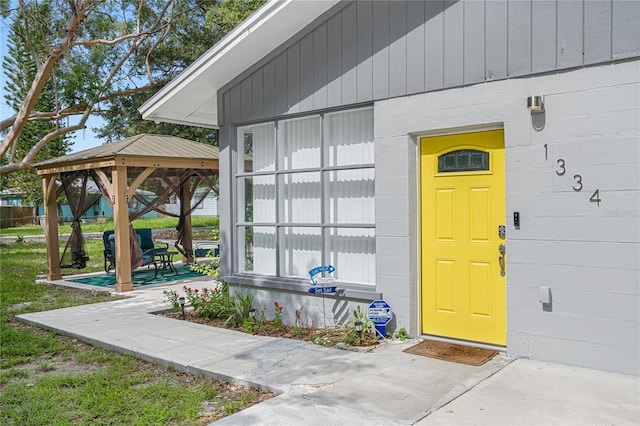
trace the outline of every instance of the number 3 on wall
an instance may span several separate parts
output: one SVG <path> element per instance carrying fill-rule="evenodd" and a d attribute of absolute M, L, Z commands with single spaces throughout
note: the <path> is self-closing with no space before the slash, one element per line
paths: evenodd
<path fill-rule="evenodd" d="M 577 174 L 573 176 L 573 177 L 576 183 L 572 188 L 577 192 L 581 191 L 583 187 L 582 180 L 582 176 L 579 174 Z"/>
<path fill-rule="evenodd" d="M 563 176 L 566 172 L 566 161 L 562 158 L 558 158 L 556 162 L 557 164 L 557 169 L 555 169 L 555 173 L 559 176 Z M 582 191 L 583 187 L 582 175 L 576 173 L 573 177 L 575 183 L 572 187 L 573 190 L 577 192 Z M 589 199 L 590 202 L 596 203 L 599 208 L 601 200 L 599 193 L 599 189 L 596 190 Z M 548 158 L 548 145 L 544 143 L 545 156 L 545 160 L 549 159 Z"/>

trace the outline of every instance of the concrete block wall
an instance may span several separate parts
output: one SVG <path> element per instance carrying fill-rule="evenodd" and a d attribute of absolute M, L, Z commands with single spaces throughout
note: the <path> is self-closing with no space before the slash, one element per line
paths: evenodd
<path fill-rule="evenodd" d="M 508 350 L 511 354 L 633 374 L 640 374 L 640 88 L 638 62 L 598 67 L 533 79 L 545 96 L 544 124 L 530 134 L 529 143 L 509 144 L 507 152 L 507 221 L 511 211 L 521 211 L 521 228 L 511 231 L 509 240 L 508 311 Z M 545 307 L 536 299 L 539 286 L 551 286 L 552 303 Z"/>
<path fill-rule="evenodd" d="M 390 305 L 395 315 L 394 321 L 387 326 L 391 330 L 396 330 L 404 326 L 413 336 L 419 332 L 412 325 L 417 321 L 417 292 L 412 297 L 407 297 L 407 290 L 417 289 L 415 272 L 416 250 L 416 223 L 417 217 L 414 213 L 416 188 L 417 182 L 415 156 L 415 142 L 405 134 L 396 137 L 375 139 L 375 160 L 376 180 L 375 184 L 376 216 L 376 289 Z M 378 120 L 374 119 L 375 126 Z"/>
<path fill-rule="evenodd" d="M 468 87 L 381 101 L 375 104 L 377 239 L 377 283 L 379 290 L 394 297 L 394 303 L 408 312 L 399 316 L 399 327 L 405 326 L 414 333 L 420 331 L 418 245 L 409 236 L 418 234 L 418 209 L 410 203 L 417 198 L 415 165 L 419 156 L 417 140 L 423 135 L 504 127 L 506 151 L 507 297 L 507 352 L 513 355 L 640 375 L 640 62 L 633 61 L 541 76 L 480 84 Z M 525 108 L 528 95 L 544 95 L 545 113 L 533 115 Z M 538 299 L 539 286 L 551 286 L 553 300 L 549 306 L 543 306 Z M 393 192 L 387 184 L 378 189 L 378 182 L 393 179 L 398 185 Z M 403 163 L 408 165 L 404 185 L 397 181 Z M 521 225 L 517 230 L 513 225 L 514 211 L 521 212 Z M 384 243 L 394 241 L 390 246 L 398 255 L 386 251 Z M 407 194 L 407 201 L 395 194 Z M 602 201 L 596 203 L 595 190 Z M 396 209 L 390 209 L 386 203 L 393 203 Z M 393 166 L 383 167 L 387 160 Z"/>

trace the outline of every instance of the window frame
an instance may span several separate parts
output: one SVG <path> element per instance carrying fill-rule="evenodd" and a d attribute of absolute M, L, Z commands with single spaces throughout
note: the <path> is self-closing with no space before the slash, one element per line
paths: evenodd
<path fill-rule="evenodd" d="M 293 116 L 285 116 L 270 120 L 251 123 L 244 123 L 234 126 L 234 147 L 233 176 L 231 185 L 233 222 L 232 229 L 232 276 L 288 281 L 307 283 L 306 279 L 296 276 L 284 275 L 281 267 L 282 245 L 281 235 L 284 228 L 309 228 L 320 229 L 321 248 L 320 253 L 322 265 L 328 264 L 331 254 L 327 251 L 328 241 L 332 229 L 372 229 L 375 239 L 375 214 L 370 222 L 330 222 L 329 208 L 331 199 L 326 190 L 327 185 L 331 180 L 331 172 L 358 170 L 372 170 L 375 186 L 375 163 L 359 163 L 330 166 L 326 164 L 328 160 L 326 133 L 326 125 L 327 115 L 339 113 L 348 113 L 354 111 L 369 110 L 371 119 L 371 129 L 373 133 L 374 107 L 369 105 L 354 108 L 336 109 Z M 280 157 L 278 135 L 281 123 L 319 116 L 319 135 L 320 163 L 319 167 L 291 168 L 283 169 Z M 280 208 L 281 196 L 281 179 L 297 173 L 319 173 L 320 197 L 320 219 L 318 223 L 310 223 L 289 221 L 285 222 Z M 248 227 L 270 227 L 274 229 L 275 237 L 275 275 L 262 274 L 251 271 L 242 271 L 238 239 L 241 232 Z M 238 185 L 241 180 L 256 176 L 273 176 L 275 184 L 275 207 L 274 222 L 245 221 L 246 217 L 241 210 Z M 240 170 L 240 158 L 246 159 L 244 143 L 242 133 L 246 128 L 273 123 L 273 142 L 275 146 L 274 170 L 258 171 L 249 171 Z M 361 283 L 349 281 L 344 283 L 348 286 L 363 287 L 373 290 L 376 285 L 374 272 L 373 282 Z M 375 247 L 373 264 L 375 265 Z"/>

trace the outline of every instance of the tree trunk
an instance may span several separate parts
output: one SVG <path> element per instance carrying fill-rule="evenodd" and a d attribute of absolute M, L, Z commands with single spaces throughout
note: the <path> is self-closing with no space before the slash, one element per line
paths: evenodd
<path fill-rule="evenodd" d="M 34 205 L 32 212 L 32 224 L 35 225 L 40 225 L 39 216 L 39 202 L 35 202 Z"/>

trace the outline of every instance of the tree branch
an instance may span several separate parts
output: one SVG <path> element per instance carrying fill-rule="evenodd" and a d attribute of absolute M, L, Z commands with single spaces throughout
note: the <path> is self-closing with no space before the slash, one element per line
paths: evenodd
<path fill-rule="evenodd" d="M 155 16 L 155 23 L 146 31 L 141 31 L 139 25 L 137 33 L 129 34 L 110 40 L 103 39 L 74 41 L 82 24 L 88 15 L 87 10 L 92 10 L 96 3 L 91 0 L 67 0 L 72 10 L 64 37 L 50 52 L 38 70 L 18 112 L 16 115 L 0 122 L 0 131 L 9 130 L 0 147 L 0 156 L 4 156 L 11 146 L 12 150 L 8 165 L 0 167 L 1 174 L 30 168 L 39 151 L 50 142 L 61 136 L 86 128 L 86 122 L 91 113 L 95 112 L 95 105 L 99 102 L 146 91 L 154 87 L 153 83 L 140 87 L 104 94 L 122 68 L 145 42 L 154 34 L 160 33 L 161 40 L 167 36 L 167 30 L 173 23 L 173 17 L 167 16 L 169 8 L 173 5 L 174 0 L 167 0 Z M 57 65 L 74 46 L 83 46 L 89 48 L 96 45 L 112 45 L 132 39 L 132 42 L 112 68 L 88 102 L 52 112 L 34 112 L 35 103 L 41 95 L 48 80 L 52 76 Z M 82 115 L 77 124 L 52 131 L 30 148 L 25 157 L 16 162 L 16 146 L 27 122 L 37 120 L 52 120 L 68 116 L 80 114 L 82 109 Z M 139 8 L 144 8 L 144 0 L 140 0 Z M 158 43 L 153 43 L 152 49 L 156 47 Z"/>
<path fill-rule="evenodd" d="M 50 119 L 48 120 L 71 116 L 78 115 L 84 112 L 88 105 L 77 105 L 57 111 L 45 112 L 34 111 L 27 117 L 27 121 L 40 121 Z M 106 101 L 120 97 L 144 92 L 153 89 L 157 84 L 150 84 L 144 86 L 110 93 L 99 98 L 97 102 L 101 102 Z M 12 117 L 0 121 L 0 131 L 3 131 L 14 125 L 18 115 L 13 115 Z M 102 110 L 91 109 L 91 113 L 97 113 L 102 112 Z"/>
<path fill-rule="evenodd" d="M 21 13 L 23 17 L 23 23 L 25 31 L 24 35 L 23 40 L 27 49 L 32 55 L 37 66 L 39 67 L 40 60 L 39 56 L 37 52 L 34 48 L 31 42 L 29 21 L 27 17 L 27 11 L 23 0 L 20 0 L 18 3 Z"/>
<path fill-rule="evenodd" d="M 143 35 L 149 35 L 153 33 L 147 32 L 142 32 L 140 33 L 135 33 L 129 34 L 110 40 L 103 39 L 89 40 L 81 40 L 73 42 L 73 46 L 79 46 L 90 47 L 96 45 L 114 45 L 126 40 L 131 39 L 135 39 Z"/>
<path fill-rule="evenodd" d="M 17 114 L 15 122 L 4 139 L 0 148 L 0 155 L 4 156 L 10 146 L 17 146 L 17 142 L 27 122 L 27 118 L 32 110 L 44 87 L 55 66 L 69 49 L 81 23 L 85 20 L 84 9 L 90 0 L 83 0 L 74 11 L 67 28 L 66 36 L 53 50 L 47 57 L 42 67 L 38 69 L 33 82 Z M 15 161 L 15 149 L 13 149 L 9 161 L 11 163 Z"/>
<path fill-rule="evenodd" d="M 83 122 L 82 124 L 62 128 L 50 133 L 43 138 L 35 145 L 34 145 L 20 162 L 14 162 L 0 167 L 0 175 L 3 175 L 20 170 L 25 170 L 33 167 L 33 161 L 38 152 L 47 144 L 53 140 L 66 134 L 86 128 Z"/>

